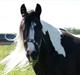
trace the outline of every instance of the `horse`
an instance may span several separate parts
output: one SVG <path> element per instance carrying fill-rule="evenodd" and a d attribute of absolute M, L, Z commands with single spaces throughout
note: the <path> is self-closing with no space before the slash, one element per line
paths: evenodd
<path fill-rule="evenodd" d="M 17 40 L 17 44 L 15 49 L 7 56 L 2 60 L 1 59 L 0 64 L 6 64 L 5 69 L 3 71 L 2 75 L 6 75 L 7 74 L 16 66 L 21 67 L 23 67 L 29 64 L 29 62 L 31 62 L 35 73 L 37 75 L 80 75 L 80 55 L 79 57 L 80 51 L 80 38 L 76 36 L 61 28 L 58 29 L 47 23 L 41 20 L 40 21 L 40 17 L 42 10 L 41 5 L 39 4 L 37 4 L 35 10 L 27 11 L 25 4 L 22 4 L 20 8 L 20 13 L 21 11 L 22 18 L 20 26 L 19 31 L 15 39 Z"/>
<path fill-rule="evenodd" d="M 26 8 L 25 4 L 22 4 L 20 9 L 21 11 L 21 15 L 23 16 L 24 20 L 24 24 L 25 26 L 23 32 L 23 40 L 26 40 L 24 41 L 24 45 L 26 52 L 26 57 L 28 58 L 29 62 L 32 62 L 32 65 L 36 75 L 80 75 L 80 55 L 79 57 L 80 53 L 80 39 L 79 37 L 75 37 L 74 35 L 63 29 L 57 29 L 51 26 L 47 23 L 44 22 L 40 20 L 40 16 L 42 11 L 41 5 L 39 4 L 37 4 L 35 10 L 32 10 L 28 12 Z"/>

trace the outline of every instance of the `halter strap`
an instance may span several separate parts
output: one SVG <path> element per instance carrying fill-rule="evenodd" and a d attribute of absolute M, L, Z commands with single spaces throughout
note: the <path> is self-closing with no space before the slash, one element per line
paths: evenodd
<path fill-rule="evenodd" d="M 38 46 L 38 43 L 33 39 L 29 39 L 28 42 L 32 42 L 34 44 Z"/>

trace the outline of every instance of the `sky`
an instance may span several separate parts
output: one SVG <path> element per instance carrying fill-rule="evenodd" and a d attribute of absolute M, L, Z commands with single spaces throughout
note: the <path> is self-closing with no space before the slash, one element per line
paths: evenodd
<path fill-rule="evenodd" d="M 18 32 L 19 26 L 22 18 L 20 12 L 20 8 L 23 3 L 26 5 L 27 10 L 31 10 L 31 9 L 35 10 L 36 5 L 38 2 L 41 6 L 42 7 L 41 20 L 45 21 L 50 24 L 54 26 L 55 27 L 62 28 L 66 28 L 64 27 L 71 28 L 69 27 L 73 28 L 77 28 L 80 29 L 80 0 L 0 0 L 0 33 L 14 33 Z"/>

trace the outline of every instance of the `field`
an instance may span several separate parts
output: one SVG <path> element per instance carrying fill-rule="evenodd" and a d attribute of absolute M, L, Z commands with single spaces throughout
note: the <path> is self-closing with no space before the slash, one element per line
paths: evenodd
<path fill-rule="evenodd" d="M 23 69 L 16 69 L 16 68 L 11 71 L 8 75 L 35 75 L 34 70 L 33 72 L 32 66 L 29 65 L 25 70 Z M 0 45 L 0 61 L 2 59 L 9 54 L 9 52 L 15 48 L 15 46 L 13 45 Z M 4 65 L 0 65 L 0 73 L 3 71 Z"/>

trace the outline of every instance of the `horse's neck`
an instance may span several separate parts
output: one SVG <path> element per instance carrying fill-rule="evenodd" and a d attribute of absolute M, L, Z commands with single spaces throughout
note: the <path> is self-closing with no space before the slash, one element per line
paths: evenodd
<path fill-rule="evenodd" d="M 43 31 L 45 35 L 48 30 L 50 38 L 50 39 L 52 43 L 52 45 L 53 45 L 55 49 L 58 53 L 63 55 L 66 56 L 64 49 L 61 44 L 61 35 L 62 33 L 56 28 L 43 21 L 41 21 L 43 27 Z"/>

